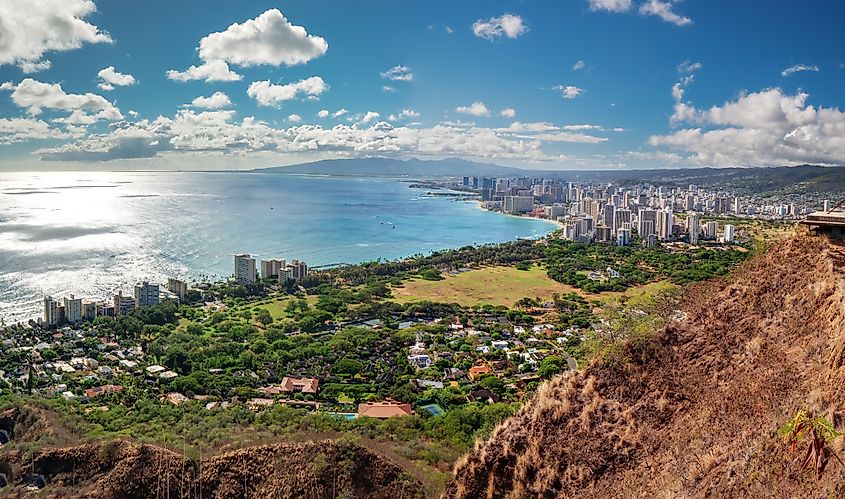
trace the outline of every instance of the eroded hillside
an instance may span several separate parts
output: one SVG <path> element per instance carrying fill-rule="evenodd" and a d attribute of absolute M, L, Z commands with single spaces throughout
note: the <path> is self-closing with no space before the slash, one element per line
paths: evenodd
<path fill-rule="evenodd" d="M 845 426 L 845 248 L 822 237 L 798 235 L 778 243 L 736 271 L 731 277 L 690 287 L 676 315 L 651 341 L 626 344 L 628 362 L 610 364 L 596 361 L 587 368 L 549 383 L 516 415 L 498 427 L 490 439 L 459 463 L 445 497 L 736 497 L 818 497 L 845 493 L 845 467 L 831 457 L 819 481 L 800 465 L 801 456 L 785 451 L 776 430 L 801 408 L 829 418 L 841 432 Z M 832 443 L 832 451 L 844 456 L 841 436 Z"/>

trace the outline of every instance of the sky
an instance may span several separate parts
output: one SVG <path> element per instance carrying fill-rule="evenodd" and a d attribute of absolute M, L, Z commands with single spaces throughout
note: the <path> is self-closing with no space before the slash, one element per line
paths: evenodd
<path fill-rule="evenodd" d="M 241 169 L 300 163 L 322 159 L 378 156 L 431 159 L 453 157 L 534 169 L 608 169 L 845 164 L 845 35 L 840 24 L 845 15 L 844 2 L 804 0 L 524 0 L 520 1 L 388 0 L 231 1 L 1 0 L 0 5 L 0 170 Z"/>

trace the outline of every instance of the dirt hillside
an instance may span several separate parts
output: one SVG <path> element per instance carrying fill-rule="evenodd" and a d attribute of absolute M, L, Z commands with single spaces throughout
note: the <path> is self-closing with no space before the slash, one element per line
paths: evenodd
<path fill-rule="evenodd" d="M 779 427 L 802 408 L 833 421 L 838 431 L 845 431 L 845 248 L 822 237 L 798 235 L 780 242 L 724 280 L 698 284 L 686 293 L 679 311 L 651 343 L 626 344 L 631 362 L 612 365 L 596 362 L 580 372 L 567 375 L 544 386 L 519 413 L 499 426 L 490 439 L 459 463 L 444 496 L 451 498 L 484 497 L 824 497 L 845 495 L 845 467 L 831 457 L 819 481 L 810 471 L 800 469 L 801 454 L 787 452 L 776 434 Z M 845 459 L 842 436 L 832 442 L 832 450 Z"/>
<path fill-rule="evenodd" d="M 252 497 L 259 498 L 320 498 L 329 497 L 410 498 L 421 497 L 423 493 L 419 482 L 390 460 L 357 444 L 338 440 L 249 447 L 200 460 L 184 458 L 182 454 L 158 446 L 121 441 L 42 449 L 34 453 L 11 451 L 0 454 L 0 471 L 6 474 L 12 485 L 2 490 L 3 497 L 27 497 L 31 496 L 21 484 L 25 476 L 33 472 L 44 476 L 48 485 L 42 492 L 48 497 L 79 497 L 104 499 L 191 498 L 223 499 Z"/>

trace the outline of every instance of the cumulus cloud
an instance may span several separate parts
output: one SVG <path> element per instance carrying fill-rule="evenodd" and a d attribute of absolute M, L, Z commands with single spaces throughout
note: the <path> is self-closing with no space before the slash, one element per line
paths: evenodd
<path fill-rule="evenodd" d="M 344 108 L 342 108 L 331 115 L 334 117 L 339 117 L 348 113 L 348 110 Z"/>
<path fill-rule="evenodd" d="M 194 99 L 191 104 L 194 107 L 208 109 L 217 109 L 230 106 L 232 104 L 228 95 L 223 92 L 219 91 L 207 97 L 200 96 Z"/>
<path fill-rule="evenodd" d="M 483 102 L 477 101 L 468 106 L 459 106 L 454 110 L 459 113 L 466 114 L 479 117 L 485 116 L 490 116 L 490 111 Z"/>
<path fill-rule="evenodd" d="M 239 81 L 243 77 L 231 70 L 226 62 L 218 60 L 207 62 L 199 66 L 192 65 L 185 71 L 168 70 L 166 73 L 167 78 L 176 81 L 183 82 L 195 80 L 203 80 L 207 82 L 212 82 Z"/>
<path fill-rule="evenodd" d="M 258 102 L 262 106 L 279 106 L 284 102 L 295 98 L 299 95 L 304 95 L 307 97 L 317 97 L 329 88 L 319 76 L 314 76 L 294 83 L 282 85 L 275 85 L 268 81 L 260 81 L 254 82 L 248 87 L 247 94 Z"/>
<path fill-rule="evenodd" d="M 566 99 L 573 99 L 583 94 L 586 91 L 583 89 L 575 86 L 567 85 L 559 85 L 552 87 L 552 89 L 560 92 L 562 97 Z"/>
<path fill-rule="evenodd" d="M 80 48 L 84 43 L 110 43 L 112 40 L 110 36 L 84 19 L 97 10 L 92 0 L 3 0 L 0 4 L 0 65 L 9 64 L 17 65 L 26 73 L 48 69 L 51 65 L 50 61 L 43 59 L 44 53 L 52 51 L 66 51 Z"/>
<path fill-rule="evenodd" d="M 369 111 L 360 119 L 360 123 L 366 124 L 371 122 L 379 118 L 380 114 L 377 112 L 371 111 Z"/>
<path fill-rule="evenodd" d="M 298 123 L 302 121 L 302 119 L 300 115 L 296 114 L 290 114 L 287 118 L 288 121 L 292 123 Z"/>
<path fill-rule="evenodd" d="M 719 166 L 763 166 L 810 163 L 823 164 L 845 164 L 845 113 L 835 108 L 815 107 L 806 103 L 808 95 L 804 93 L 786 94 L 778 87 L 757 92 L 743 94 L 735 100 L 709 109 L 700 109 L 687 102 L 682 102 L 680 111 L 677 102 L 672 122 L 694 125 L 666 135 L 655 135 L 649 138 L 650 145 L 668 148 L 685 155 L 690 160 L 701 164 Z"/>
<path fill-rule="evenodd" d="M 328 48 L 326 40 L 321 37 L 308 34 L 304 27 L 294 25 L 277 9 L 270 9 L 255 18 L 241 24 L 235 23 L 222 32 L 211 33 L 200 40 L 199 55 L 204 61 L 221 60 L 241 66 L 269 65 L 276 66 L 284 65 L 289 66 L 305 63 L 324 54 Z"/>
<path fill-rule="evenodd" d="M 583 60 L 579 60 L 573 65 L 572 69 L 576 71 L 580 70 L 585 68 L 586 65 L 584 61 Z"/>
<path fill-rule="evenodd" d="M 508 118 L 514 118 L 516 114 L 516 113 L 515 109 L 511 108 L 505 108 L 500 111 L 500 116 Z"/>
<path fill-rule="evenodd" d="M 382 87 L 382 91 L 386 93 L 393 93 L 397 92 L 397 89 L 394 87 L 389 85 L 385 85 L 383 86 Z"/>
<path fill-rule="evenodd" d="M 68 94 L 62 88 L 61 84 L 54 84 L 44 83 L 27 77 L 15 86 L 6 86 L 5 90 L 12 90 L 11 99 L 18 107 L 26 108 L 29 114 L 33 116 L 41 114 L 44 109 L 67 111 L 77 111 L 92 115 L 98 119 L 117 120 L 124 119 L 119 110 L 110 102 L 103 97 L 94 93 L 76 94 Z"/>
<path fill-rule="evenodd" d="M 473 33 L 477 36 L 491 41 L 497 38 L 504 36 L 511 39 L 514 39 L 525 33 L 528 29 L 521 17 L 513 14 L 505 14 L 499 17 L 493 17 L 486 20 L 478 19 L 472 26 Z"/>
<path fill-rule="evenodd" d="M 215 81 L 235 81 L 243 79 L 240 75 L 229 69 L 229 63 L 244 67 L 261 65 L 282 66 L 291 66 L 305 63 L 324 54 L 328 48 L 326 40 L 321 37 L 308 34 L 304 27 L 291 24 L 278 9 L 269 9 L 254 19 L 248 20 L 241 24 L 233 23 L 225 31 L 212 33 L 200 39 L 198 51 L 200 57 L 204 62 L 199 66 L 192 66 L 185 71 L 167 70 L 167 77 L 177 81 L 204 80 L 208 82 Z"/>
<path fill-rule="evenodd" d="M 647 0 L 641 4 L 640 3 L 639 12 L 644 15 L 653 15 L 658 17 L 665 21 L 680 26 L 691 25 L 692 21 L 690 18 L 679 15 L 672 11 L 673 3 L 672 1 L 662 0 Z"/>
<path fill-rule="evenodd" d="M 624 12 L 630 10 L 632 6 L 632 0 L 589 0 L 590 10 L 595 11 L 603 10 L 613 12 Z"/>
<path fill-rule="evenodd" d="M 0 144 L 7 144 L 31 140 L 52 139 L 61 139 L 73 137 L 73 135 L 52 127 L 46 122 L 38 119 L 28 118 L 0 118 Z"/>
<path fill-rule="evenodd" d="M 325 118 L 329 116 L 329 111 L 325 109 L 322 109 L 324 110 L 320 110 L 317 114 L 317 117 L 321 118 Z"/>
<path fill-rule="evenodd" d="M 395 121 L 407 119 L 412 119 L 420 117 L 420 113 L 413 110 L 405 108 L 401 110 L 398 114 L 391 114 L 388 118 L 389 121 Z"/>
<path fill-rule="evenodd" d="M 821 69 L 816 65 L 809 65 L 797 64 L 783 70 L 781 73 L 782 76 L 786 77 L 798 72 L 808 71 L 813 72 L 817 72 Z"/>
<path fill-rule="evenodd" d="M 413 81 L 414 75 L 408 67 L 403 65 L 397 65 L 385 71 L 380 73 L 381 77 L 384 78 L 395 81 Z"/>
<path fill-rule="evenodd" d="M 115 86 L 128 86 L 136 84 L 136 79 L 130 74 L 124 74 L 116 71 L 113 65 L 108 67 L 103 69 L 98 72 L 98 76 L 101 80 L 97 87 L 107 91 L 113 90 Z"/>

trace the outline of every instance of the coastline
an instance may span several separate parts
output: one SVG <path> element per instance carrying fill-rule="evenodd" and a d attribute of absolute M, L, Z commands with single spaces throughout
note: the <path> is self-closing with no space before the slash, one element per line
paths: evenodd
<path fill-rule="evenodd" d="M 521 219 L 525 219 L 536 220 L 540 221 L 547 222 L 556 226 L 556 229 L 543 236 L 544 237 L 549 235 L 556 231 L 564 228 L 565 224 L 562 222 L 555 220 L 533 216 L 526 216 L 516 215 L 488 209 L 483 206 L 483 201 L 478 200 L 474 200 L 476 205 L 477 209 L 505 216 L 510 217 Z"/>

